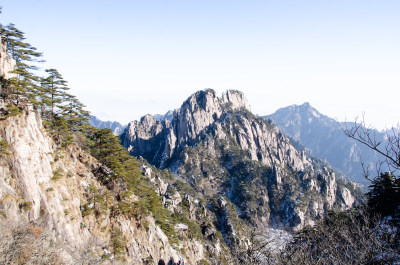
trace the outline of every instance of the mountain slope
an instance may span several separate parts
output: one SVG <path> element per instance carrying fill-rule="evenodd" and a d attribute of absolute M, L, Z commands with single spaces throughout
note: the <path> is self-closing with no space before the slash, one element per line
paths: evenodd
<path fill-rule="evenodd" d="M 215 235 L 211 212 L 194 203 L 192 198 L 172 191 L 168 183 L 175 183 L 167 172 L 153 169 L 144 161 L 133 160 L 121 146 L 115 147 L 118 141 L 109 131 L 103 130 L 94 133 L 91 137 L 93 152 L 97 154 L 101 162 L 74 144 L 64 147 L 56 143 L 47 133 L 41 122 L 40 115 L 28 105 L 20 114 L 0 120 L 0 226 L 2 233 L 0 237 L 0 264 L 147 264 L 162 262 L 175 264 L 180 260 L 188 264 L 195 264 L 211 258 L 216 261 L 223 260 L 232 263 L 230 254 L 222 239 Z M 204 226 L 210 238 L 203 238 L 201 227 L 192 219 L 197 219 L 207 222 Z M 164 208 L 164 203 L 170 203 L 173 207 Z M 179 232 L 180 227 L 184 227 L 185 232 Z M 75 138 L 77 142 L 85 142 L 81 139 Z M 130 171 L 123 171 L 127 165 Z"/>
<path fill-rule="evenodd" d="M 346 123 L 339 123 L 333 119 L 321 114 L 308 103 L 299 106 L 295 105 L 279 109 L 273 114 L 264 117 L 267 119 L 272 119 L 279 126 L 283 133 L 291 137 L 294 141 L 298 141 L 310 149 L 313 155 L 319 158 L 327 160 L 333 167 L 338 169 L 353 180 L 365 185 L 370 185 L 369 181 L 364 178 L 360 157 L 361 153 L 363 162 L 373 167 L 379 158 L 377 153 L 352 139 L 348 138 L 343 132 L 342 127 L 346 127 Z M 375 133 L 377 139 L 384 139 L 384 134 L 377 131 Z"/>
<path fill-rule="evenodd" d="M 236 242 L 239 232 L 255 226 L 283 227 L 287 229 L 297 230 L 323 217 L 329 209 L 348 209 L 355 201 L 356 188 L 351 183 L 337 180 L 334 172 L 320 161 L 313 160 L 303 152 L 297 150 L 286 136 L 279 132 L 278 127 L 251 113 L 246 99 L 243 94 L 237 91 L 228 91 L 219 98 L 213 90 L 203 90 L 192 95 L 174 112 L 172 121 L 165 120 L 157 121 L 150 115 L 146 115 L 139 121 L 131 122 L 121 136 L 121 141 L 131 154 L 137 157 L 141 156 L 158 167 L 171 169 L 177 178 L 188 183 L 209 200 L 209 208 L 219 217 L 219 228 L 223 233 L 227 242 Z M 230 204 L 236 206 L 227 210 Z M 233 217 L 238 215 L 239 219 Z M 221 211 L 221 207 L 226 209 Z"/>

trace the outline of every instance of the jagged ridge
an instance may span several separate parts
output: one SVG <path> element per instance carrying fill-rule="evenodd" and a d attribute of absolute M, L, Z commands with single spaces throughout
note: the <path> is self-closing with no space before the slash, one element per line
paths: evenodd
<path fill-rule="evenodd" d="M 283 135 L 276 126 L 251 113 L 250 108 L 244 95 L 237 91 L 228 91 L 219 98 L 213 90 L 204 90 L 191 95 L 174 114 L 171 122 L 167 120 L 156 121 L 151 115 L 146 115 L 139 121 L 131 122 L 121 137 L 121 141 L 133 156 L 142 156 L 155 165 L 162 168 L 168 167 L 175 172 L 176 176 L 185 180 L 206 196 L 224 196 L 238 207 L 238 214 L 250 224 L 265 223 L 297 230 L 323 217 L 324 213 L 332 208 L 345 209 L 351 207 L 354 201 L 355 186 L 348 182 L 338 182 L 333 171 L 320 162 L 312 159 L 295 148 L 288 138 Z"/>

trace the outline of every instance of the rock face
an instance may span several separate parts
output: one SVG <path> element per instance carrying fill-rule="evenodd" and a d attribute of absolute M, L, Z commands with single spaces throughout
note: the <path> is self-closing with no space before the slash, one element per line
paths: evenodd
<path fill-rule="evenodd" d="M 251 110 L 246 99 L 242 93 L 234 91 L 228 91 L 220 98 L 211 90 L 196 92 L 184 102 L 181 108 L 174 111 L 172 115 L 172 121 L 165 119 L 161 120 L 157 120 L 151 115 L 143 116 L 140 121 L 134 121 L 128 124 L 127 128 L 121 137 L 122 144 L 126 147 L 131 154 L 135 156 L 141 155 L 157 166 L 163 168 L 172 156 L 182 151 L 185 146 L 191 142 L 195 141 L 199 134 L 206 128 L 219 120 L 224 110 L 228 108 L 234 110 L 244 109 Z"/>
<path fill-rule="evenodd" d="M 0 258 L 1 264 L 15 264 L 17 258 L 21 260 L 30 258 L 29 263 L 38 264 L 49 258 L 45 263 L 50 264 L 138 264 L 149 264 L 161 262 L 175 264 L 181 259 L 187 264 L 195 264 L 205 257 L 205 246 L 195 239 L 189 241 L 181 240 L 186 251 L 184 256 L 180 251 L 184 247 L 173 245 L 151 216 L 140 222 L 112 212 L 113 204 L 117 203 L 113 197 L 109 198 L 109 190 L 97 179 L 106 169 L 91 156 L 73 144 L 67 148 L 60 148 L 46 133 L 39 116 L 30 106 L 29 107 L 20 114 L 0 121 L 0 139 L 1 143 L 0 156 L 0 225 L 2 233 L 0 237 L 2 254 Z M 115 251 L 116 242 L 126 242 L 123 248 L 123 256 L 118 260 Z M 143 176 L 157 182 L 156 178 L 149 168 L 143 167 Z M 35 260 L 32 255 L 37 248 L 49 250 L 36 256 L 40 261 Z M 13 253 L 16 246 L 11 244 L 25 244 L 21 252 Z M 166 188 L 159 182 L 160 193 L 166 193 Z M 25 236 L 16 238 L 15 231 Z M 107 201 L 108 208 L 100 207 Z M 9 261 L 1 259 L 5 257 L 10 257 Z"/>
<path fill-rule="evenodd" d="M 282 132 L 289 136 L 295 141 L 299 142 L 311 150 L 312 154 L 321 159 L 325 159 L 335 168 L 347 175 L 352 180 L 368 186 L 371 183 L 362 176 L 364 176 L 359 155 L 362 155 L 363 162 L 373 170 L 375 163 L 379 158 L 378 154 L 361 144 L 347 137 L 343 132 L 342 127 L 346 127 L 346 123 L 341 123 L 320 113 L 307 102 L 302 105 L 294 105 L 279 109 L 273 114 L 264 117 L 267 119 L 272 119 L 280 128 Z M 385 134 L 377 131 L 374 132 L 378 140 L 385 141 Z"/>
<path fill-rule="evenodd" d="M 312 159 L 304 152 L 298 151 L 289 139 L 281 133 L 277 126 L 251 113 L 249 105 L 244 95 L 237 91 L 228 91 L 219 98 L 213 90 L 204 90 L 194 94 L 187 99 L 180 108 L 174 111 L 172 120 L 156 120 L 152 115 L 146 115 L 139 121 L 131 122 L 121 136 L 121 142 L 133 156 L 141 156 L 157 167 L 171 169 L 177 178 L 184 180 L 203 195 L 215 197 L 216 201 L 209 208 L 219 217 L 221 231 L 228 231 L 224 237 L 226 241 L 233 242 L 240 236 L 231 231 L 242 231 L 238 228 L 243 220 L 249 226 L 267 223 L 271 226 L 294 230 L 298 230 L 322 217 L 330 209 L 348 209 L 354 202 L 355 185 L 350 182 L 336 179 L 334 171 L 322 162 Z M 227 201 L 234 205 L 228 215 Z"/>
<path fill-rule="evenodd" d="M 171 110 L 169 111 L 163 115 L 157 114 L 154 115 L 154 117 L 156 121 L 160 121 L 166 119 L 164 120 L 172 121 L 173 116 L 174 112 L 174 110 Z"/>
<path fill-rule="evenodd" d="M 5 79 L 9 79 L 16 76 L 16 74 L 10 72 L 14 70 L 16 64 L 15 60 L 11 57 L 7 51 L 7 47 L 3 42 L 3 41 L 0 35 L 0 76 L 3 80 Z M 0 110 L 5 107 L 4 106 L 3 97 L 0 97 Z M 0 94 L 4 93 L 3 92 L 3 82 L 0 82 Z"/>
<path fill-rule="evenodd" d="M 0 49 L 0 76 L 2 76 L 4 78 L 8 79 L 14 76 L 16 75 L 11 73 L 10 72 L 15 69 L 14 68 L 16 63 L 14 59 L 9 55 L 6 49 L 6 45 L 3 44 L 3 41 L 0 36 L 0 44 L 1 42 Z"/>

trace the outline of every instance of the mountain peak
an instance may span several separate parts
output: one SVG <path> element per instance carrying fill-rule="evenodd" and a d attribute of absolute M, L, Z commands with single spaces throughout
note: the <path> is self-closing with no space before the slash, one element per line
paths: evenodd
<path fill-rule="evenodd" d="M 143 123 L 148 124 L 146 125 L 153 126 L 151 125 L 155 124 L 156 120 L 155 119 L 152 115 L 148 114 L 144 115 L 142 118 L 141 116 L 140 122 Z"/>
<path fill-rule="evenodd" d="M 294 104 L 287 107 L 281 108 L 274 113 L 273 116 L 282 116 L 292 115 L 296 113 L 296 115 L 300 115 L 300 117 L 308 119 L 311 117 L 315 117 L 319 118 L 324 115 L 319 112 L 313 107 L 311 105 L 309 102 L 304 102 L 303 104 L 299 105 Z"/>
<path fill-rule="evenodd" d="M 250 111 L 251 109 L 249 104 L 248 103 L 247 99 L 243 93 L 239 91 L 235 90 L 227 90 L 224 94 L 223 92 L 222 98 L 221 98 L 224 103 L 229 103 L 233 104 L 230 106 L 234 109 L 239 109 L 244 108 Z"/>
<path fill-rule="evenodd" d="M 150 115 L 143 116 L 140 121 L 131 122 L 126 131 L 122 137 L 122 141 L 127 148 L 135 154 L 142 148 L 142 143 L 135 138 L 149 138 L 151 133 L 154 132 L 162 138 L 166 135 L 170 136 L 165 143 L 161 144 L 165 147 L 165 150 L 152 150 L 159 154 L 154 157 L 158 161 L 158 165 L 162 165 L 173 153 L 182 148 L 190 141 L 195 140 L 204 129 L 213 124 L 224 114 L 231 110 L 236 111 L 243 109 L 250 111 L 250 106 L 246 98 L 242 92 L 234 90 L 228 90 L 219 97 L 213 89 L 205 89 L 196 92 L 187 98 L 180 108 L 174 111 L 171 115 L 170 122 L 164 125 L 156 122 L 156 119 Z"/>
<path fill-rule="evenodd" d="M 308 116 L 310 117 L 314 117 L 319 118 L 323 116 L 320 112 L 319 112 L 307 102 L 304 102 L 300 107 L 300 109 L 307 113 Z"/>
<path fill-rule="evenodd" d="M 193 94 L 186 100 L 182 106 L 183 109 L 186 106 L 193 110 L 197 109 L 196 106 L 200 107 L 201 109 L 206 110 L 214 109 L 219 107 L 223 108 L 228 107 L 234 109 L 232 110 L 237 110 L 243 108 L 250 110 L 250 106 L 248 103 L 247 99 L 243 93 L 239 91 L 235 90 L 228 90 L 223 93 L 221 97 L 218 97 L 216 92 L 212 89 L 208 88 L 200 91 L 198 91 Z"/>
<path fill-rule="evenodd" d="M 310 108 L 311 106 L 309 102 L 305 102 L 301 105 L 299 106 L 305 108 Z"/>
<path fill-rule="evenodd" d="M 208 89 L 193 93 L 175 113 L 171 122 L 147 124 L 144 119 L 125 131 L 120 140 L 132 155 L 146 159 L 157 167 L 170 169 L 178 179 L 182 179 L 205 197 L 220 194 L 227 197 L 216 205 L 220 208 L 227 207 L 228 203 L 235 204 L 241 218 L 255 223 L 270 224 L 280 223 L 284 226 L 294 230 L 298 230 L 324 216 L 324 209 L 331 209 L 334 205 L 346 210 L 354 202 L 353 198 L 341 200 L 346 190 L 337 183 L 335 175 L 331 170 L 321 165 L 319 161 L 315 161 L 304 152 L 297 149 L 287 137 L 280 133 L 276 127 L 263 119 L 244 110 L 250 108 L 242 92 L 229 90 L 218 97 L 214 90 Z M 233 236 L 238 232 L 228 223 L 223 231 L 232 231 Z M 220 215 L 221 220 L 226 218 Z M 303 204 L 306 197 L 307 203 Z"/>

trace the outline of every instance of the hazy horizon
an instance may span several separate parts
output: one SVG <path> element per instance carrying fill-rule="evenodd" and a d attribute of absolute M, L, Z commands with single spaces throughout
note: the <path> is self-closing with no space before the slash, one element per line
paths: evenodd
<path fill-rule="evenodd" d="M 125 124 L 146 114 L 163 114 L 169 110 L 178 108 L 185 99 L 198 90 L 213 87 L 219 94 L 228 89 L 240 90 L 246 95 L 254 113 L 267 116 L 280 108 L 295 104 L 300 105 L 307 101 L 321 113 L 341 121 L 351 121 L 365 113 L 366 122 L 380 130 L 397 125 L 400 120 L 400 105 L 398 101 L 400 94 L 400 36 L 398 32 L 400 25 L 400 1 L 338 1 L 332 2 L 310 1 L 217 1 L 190 2 L 186 1 L 96 1 L 4 0 L 2 4 L 1 24 L 13 23 L 26 34 L 27 41 L 44 53 L 45 63 L 42 68 L 56 68 L 69 83 L 71 90 L 87 107 L 92 114 L 103 120 L 114 120 Z"/>

